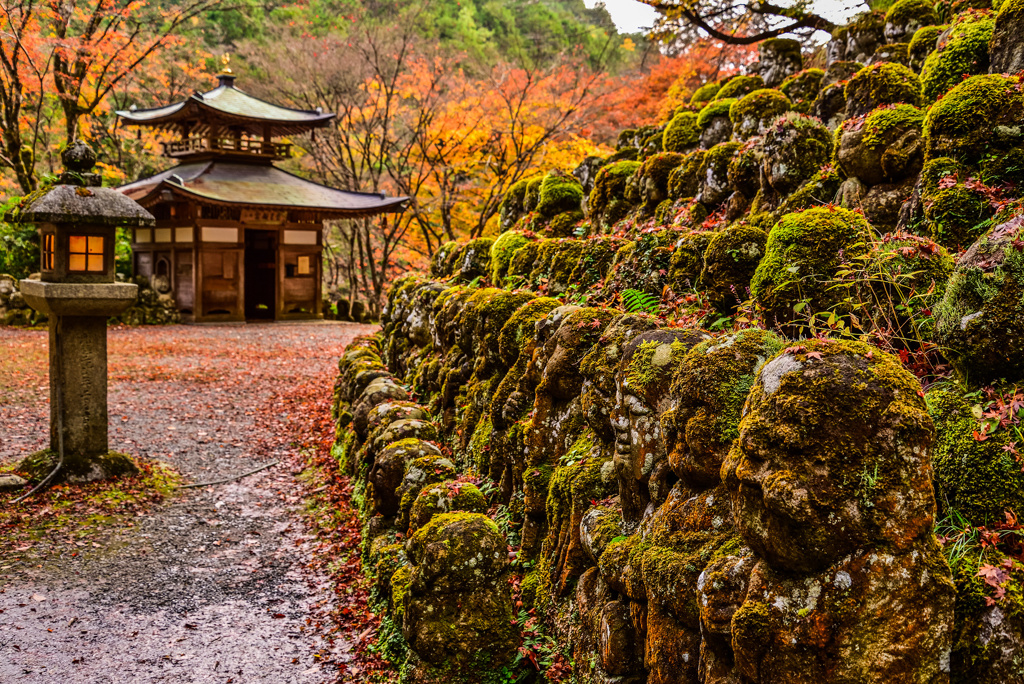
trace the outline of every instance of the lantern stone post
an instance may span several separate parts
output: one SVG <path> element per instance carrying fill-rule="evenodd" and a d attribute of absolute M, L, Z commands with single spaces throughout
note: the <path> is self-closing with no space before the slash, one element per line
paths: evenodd
<path fill-rule="evenodd" d="M 154 217 L 132 200 L 113 189 L 101 187 L 101 175 L 94 173 L 95 155 L 85 142 L 75 141 L 62 154 L 65 169 L 57 185 L 36 196 L 28 196 L 23 206 L 7 217 L 8 221 L 36 224 L 39 228 L 41 248 L 40 278 L 21 280 L 21 291 L 29 306 L 49 315 L 50 449 L 30 456 L 20 466 L 37 477 L 47 476 L 58 462 L 62 464 L 56 478 L 67 481 L 89 481 L 102 479 L 135 470 L 127 456 L 110 453 L 108 443 L 106 323 L 109 317 L 123 312 L 137 299 L 137 285 L 115 282 L 114 251 L 117 227 L 154 226 Z"/>

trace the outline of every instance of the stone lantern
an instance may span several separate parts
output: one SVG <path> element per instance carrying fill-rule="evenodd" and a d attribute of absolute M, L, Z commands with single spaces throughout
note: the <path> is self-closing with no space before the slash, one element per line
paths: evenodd
<path fill-rule="evenodd" d="M 95 155 L 86 143 L 75 141 L 62 154 L 65 170 L 57 185 L 39 195 L 29 195 L 21 208 L 7 217 L 7 221 L 36 224 L 39 228 L 41 249 L 41 278 L 21 280 L 21 292 L 29 306 L 49 315 L 50 450 L 29 458 L 21 466 L 36 475 L 51 472 L 55 456 L 63 455 L 60 479 L 78 481 L 102 479 L 134 468 L 126 457 L 108 453 L 107 374 L 106 328 L 107 318 L 125 311 L 137 298 L 137 285 L 115 282 L 114 253 L 116 228 L 154 226 L 154 217 L 132 200 L 113 189 L 100 187 L 101 175 L 94 173 Z"/>

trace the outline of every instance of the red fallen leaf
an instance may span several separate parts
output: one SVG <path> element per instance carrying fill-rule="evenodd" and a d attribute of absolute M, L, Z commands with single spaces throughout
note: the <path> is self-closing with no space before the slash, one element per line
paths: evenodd
<path fill-rule="evenodd" d="M 806 354 L 806 358 L 811 359 L 822 360 L 822 353 L 815 351 L 813 352 L 809 352 Z"/>
<path fill-rule="evenodd" d="M 284 618 L 286 617 L 284 614 L 280 613 L 276 613 L 271 616 L 276 619 Z"/>
<path fill-rule="evenodd" d="M 979 432 L 980 431 L 973 431 L 973 437 L 976 441 L 981 442 L 985 441 L 990 437 L 986 434 L 984 434 L 984 427 L 983 430 Z"/>

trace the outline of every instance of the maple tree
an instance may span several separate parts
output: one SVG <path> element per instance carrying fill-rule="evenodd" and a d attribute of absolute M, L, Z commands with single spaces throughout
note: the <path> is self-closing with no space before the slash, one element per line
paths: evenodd
<path fill-rule="evenodd" d="M 667 42 L 686 45 L 705 35 L 731 45 L 752 45 L 764 40 L 785 34 L 792 34 L 808 36 L 816 31 L 833 31 L 837 26 L 815 9 L 814 3 L 807 0 L 781 0 L 777 2 L 749 2 L 745 0 L 640 0 L 658 11 L 659 17 L 653 31 Z"/>

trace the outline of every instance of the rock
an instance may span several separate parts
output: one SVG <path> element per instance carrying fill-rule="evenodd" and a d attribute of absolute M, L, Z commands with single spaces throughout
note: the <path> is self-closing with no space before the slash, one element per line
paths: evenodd
<path fill-rule="evenodd" d="M 989 66 L 988 45 L 993 34 L 994 20 L 990 17 L 979 14 L 965 13 L 958 17 L 938 39 L 936 48 L 925 60 L 921 70 L 921 80 L 924 97 L 931 102 L 937 99 L 963 80 L 964 75 L 987 74 Z"/>
<path fill-rule="evenodd" d="M 592 220 L 604 232 L 609 231 L 613 225 L 625 217 L 634 204 L 626 197 L 627 182 L 642 165 L 636 161 L 619 161 L 605 165 L 599 170 L 594 182 L 594 188 L 590 195 L 589 204 Z"/>
<path fill-rule="evenodd" d="M 832 207 L 811 209 L 783 216 L 769 234 L 764 256 L 751 281 L 751 291 L 770 319 L 784 325 L 813 312 L 830 310 L 842 300 L 846 288 L 831 286 L 835 274 L 866 251 L 865 244 L 870 234 L 870 226 L 862 216 L 852 211 Z M 798 313 L 794 308 L 801 301 L 809 302 L 804 310 Z"/>
<path fill-rule="evenodd" d="M 740 536 L 757 554 L 744 601 L 730 621 L 737 668 L 745 676 L 758 681 L 940 681 L 949 666 L 954 590 L 946 562 L 933 536 L 935 504 L 931 482 L 930 455 L 934 433 L 917 380 L 892 356 L 863 343 L 808 340 L 796 350 L 785 350 L 762 367 L 747 402 L 738 437 L 722 470 Z M 803 645 L 823 638 L 834 647 L 808 652 Z"/>
<path fill-rule="evenodd" d="M 996 17 L 989 46 L 989 57 L 990 61 L 989 72 L 995 74 L 1013 74 L 1024 70 L 1024 15 L 1024 4 L 1019 0 L 1005 0 L 1002 4 Z"/>
<path fill-rule="evenodd" d="M 605 604 L 601 612 L 599 631 L 599 650 L 602 669 L 610 675 L 621 676 L 642 672 L 643 656 L 637 649 L 639 640 L 632 622 L 628 605 L 620 601 L 611 601 Z"/>
<path fill-rule="evenodd" d="M 938 17 L 932 4 L 924 0 L 899 0 L 890 7 L 885 17 L 884 35 L 888 43 L 898 43 L 909 42 L 916 31 L 923 27 L 938 24 Z"/>
<path fill-rule="evenodd" d="M 696 147 L 702 131 L 698 125 L 698 115 L 688 111 L 684 111 L 675 115 L 664 129 L 662 149 L 666 152 L 686 153 Z"/>
<path fill-rule="evenodd" d="M 507 577 L 507 544 L 494 523 L 480 513 L 447 513 L 436 516 L 409 539 L 405 549 L 411 565 L 407 589 L 398 592 L 404 609 L 402 632 L 413 653 L 407 664 L 415 681 L 466 683 L 480 681 L 509 662 L 519 641 L 512 622 L 512 604 Z"/>
<path fill-rule="evenodd" d="M 951 89 L 930 108 L 926 117 L 924 130 L 926 158 L 951 157 L 967 163 L 977 163 L 992 150 L 1007 150 L 1024 142 L 1024 129 L 1020 126 L 1019 113 L 1024 107 L 1024 98 L 1017 78 L 998 75 L 980 75 L 967 78 Z"/>
<path fill-rule="evenodd" d="M 761 260 L 768 237 L 766 233 L 758 228 L 740 223 L 736 223 L 717 233 L 710 240 L 703 257 L 704 265 L 697 284 L 699 289 L 707 292 L 709 300 L 716 309 L 723 312 L 730 312 L 749 299 L 749 286 L 751 278 Z"/>
<path fill-rule="evenodd" d="M 864 67 L 851 78 L 845 87 L 846 107 L 846 115 L 851 118 L 865 115 L 881 105 L 905 103 L 917 106 L 922 105 L 921 80 L 908 68 L 900 64 L 887 62 Z"/>
<path fill-rule="evenodd" d="M 432 443 L 415 438 L 408 438 L 390 444 L 379 453 L 373 463 L 367 480 L 373 486 L 367 495 L 372 502 L 372 512 L 388 518 L 398 515 L 401 496 L 397 491 L 410 464 L 421 457 L 441 457 L 441 451 Z"/>
<path fill-rule="evenodd" d="M 908 104 L 899 104 L 879 107 L 871 112 L 862 121 L 850 120 L 842 126 L 836 158 L 841 172 L 845 177 L 854 176 L 867 186 L 898 182 L 918 174 L 923 163 L 923 144 L 922 135 L 925 113 L 916 107 Z"/>
<path fill-rule="evenodd" d="M 10 473 L 0 475 L 0 491 L 8 491 L 18 489 L 28 485 L 28 481 L 21 477 L 15 474 Z"/>
<path fill-rule="evenodd" d="M 945 347 L 959 372 L 973 383 L 984 383 L 1004 379 L 1010 383 L 1024 379 L 1024 302 L 1024 275 L 1019 252 L 1014 245 L 1024 228 L 1024 217 L 1018 217 L 994 228 L 970 247 L 958 260 L 944 295 L 935 312 L 937 342 Z"/>
<path fill-rule="evenodd" d="M 487 507 L 486 500 L 477 487 L 469 482 L 451 480 L 422 487 L 409 513 L 409 529 L 410 535 L 425 525 L 438 514 L 460 511 L 476 513 L 486 513 Z"/>
<path fill-rule="evenodd" d="M 745 96 L 732 105 L 730 112 L 730 118 L 733 124 L 733 135 L 736 140 L 745 141 L 757 135 L 763 135 L 768 128 L 778 116 L 788 111 L 792 107 L 789 100 L 781 91 L 770 89 L 760 89 Z"/>
<path fill-rule="evenodd" d="M 822 85 L 825 72 L 820 69 L 813 68 L 803 70 L 789 77 L 780 85 L 780 90 L 792 101 L 794 110 L 803 113 L 809 113 Z"/>
<path fill-rule="evenodd" d="M 762 193 L 774 192 L 781 196 L 789 195 L 819 170 L 822 165 L 829 159 L 832 145 L 832 136 L 825 126 L 817 119 L 793 112 L 789 112 L 777 117 L 764 134 L 762 176 L 768 187 L 761 186 Z"/>
<path fill-rule="evenodd" d="M 758 44 L 758 52 L 760 64 L 759 72 L 766 86 L 770 88 L 776 87 L 783 83 L 787 78 L 801 70 L 802 66 L 801 44 L 798 40 L 783 38 L 773 38 L 762 41 Z"/>
<path fill-rule="evenodd" d="M 698 172 L 699 182 L 696 200 L 709 207 L 715 207 L 727 199 L 731 192 L 728 180 L 728 169 L 731 158 L 739 151 L 741 145 L 737 143 L 724 142 L 717 145 L 708 151 L 704 157 Z"/>

